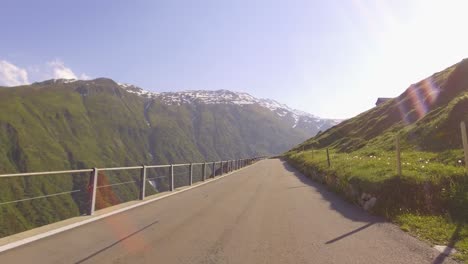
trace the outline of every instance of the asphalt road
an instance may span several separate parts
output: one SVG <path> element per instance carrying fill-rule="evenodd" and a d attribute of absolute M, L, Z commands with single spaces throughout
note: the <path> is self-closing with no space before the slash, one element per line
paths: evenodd
<path fill-rule="evenodd" d="M 433 263 L 439 254 L 427 244 L 419 241 L 379 218 L 370 216 L 359 208 L 346 202 L 320 185 L 313 182 L 301 175 L 279 160 L 265 160 L 220 180 L 74 229 L 1 253 L 0 263 L 282 263 Z M 452 262 L 446 258 L 444 263 Z"/>

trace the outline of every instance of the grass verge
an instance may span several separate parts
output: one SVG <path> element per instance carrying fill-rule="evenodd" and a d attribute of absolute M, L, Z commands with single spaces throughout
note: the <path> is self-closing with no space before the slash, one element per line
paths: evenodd
<path fill-rule="evenodd" d="M 468 224 L 461 222 L 456 223 L 447 217 L 431 215 L 418 215 L 410 213 L 404 213 L 406 214 L 397 215 L 393 220 L 393 222 L 399 225 L 402 230 L 411 234 L 434 245 L 446 245 L 457 249 L 458 251 L 453 257 L 466 263 L 468 263 Z"/>

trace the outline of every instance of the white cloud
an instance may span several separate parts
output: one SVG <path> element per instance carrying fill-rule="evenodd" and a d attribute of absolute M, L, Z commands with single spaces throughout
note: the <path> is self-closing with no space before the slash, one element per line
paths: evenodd
<path fill-rule="evenodd" d="M 0 85 L 7 86 L 17 86 L 27 84 L 29 83 L 28 76 L 28 72 L 24 69 L 20 68 L 9 62 L 4 60 L 0 60 Z"/>
<path fill-rule="evenodd" d="M 47 74 L 50 74 L 52 78 L 57 79 L 78 79 L 78 78 L 75 74 L 70 68 L 66 67 L 64 63 L 60 60 L 57 59 L 55 60 L 47 63 Z"/>
<path fill-rule="evenodd" d="M 63 61 L 59 59 L 55 59 L 38 65 L 30 65 L 25 68 L 21 68 L 5 60 L 0 60 L 0 86 L 14 86 L 25 85 L 34 82 L 39 82 L 51 79 L 73 79 L 88 80 L 92 78 L 92 77 L 85 73 L 75 74 L 71 68 L 67 67 Z"/>
<path fill-rule="evenodd" d="M 80 75 L 80 79 L 83 80 L 87 80 L 91 79 L 91 77 L 85 73 L 83 73 Z"/>

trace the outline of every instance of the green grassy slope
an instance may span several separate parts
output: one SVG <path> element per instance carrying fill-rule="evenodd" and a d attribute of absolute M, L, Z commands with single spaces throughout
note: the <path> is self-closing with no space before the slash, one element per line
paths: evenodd
<path fill-rule="evenodd" d="M 428 151 L 439 151 L 461 147 L 459 123 L 464 120 L 468 122 L 468 58 L 451 67 L 413 85 L 399 96 L 346 121 L 307 141 L 301 145 L 309 146 L 317 148 L 332 147 L 348 152 L 359 149 L 367 145 L 388 149 L 393 147 L 395 133 L 400 133 L 405 146 L 414 149 Z"/>

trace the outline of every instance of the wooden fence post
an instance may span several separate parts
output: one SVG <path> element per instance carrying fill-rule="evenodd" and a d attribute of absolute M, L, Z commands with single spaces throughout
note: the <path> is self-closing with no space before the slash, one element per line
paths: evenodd
<path fill-rule="evenodd" d="M 463 146 L 465 159 L 465 165 L 466 171 L 468 174 L 468 141 L 467 136 L 466 125 L 464 121 L 462 121 L 460 125 L 461 126 L 461 130 Z"/>
<path fill-rule="evenodd" d="M 329 150 L 327 147 L 326 151 L 327 157 L 328 167 L 330 167 L 331 166 L 329 154 Z"/>
<path fill-rule="evenodd" d="M 399 135 L 397 135 L 396 138 L 396 159 L 397 171 L 397 175 L 401 177 L 402 176 L 401 159 L 400 141 Z"/>

